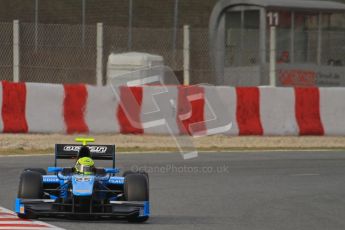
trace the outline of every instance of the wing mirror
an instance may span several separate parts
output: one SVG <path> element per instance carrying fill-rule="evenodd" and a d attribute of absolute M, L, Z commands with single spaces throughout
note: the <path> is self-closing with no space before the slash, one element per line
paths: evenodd
<path fill-rule="evenodd" d="M 107 173 L 114 174 L 119 172 L 120 170 L 117 168 L 105 168 L 105 172 Z"/>
<path fill-rule="evenodd" d="M 52 173 L 56 173 L 61 172 L 63 168 L 59 167 L 48 167 L 48 172 Z"/>

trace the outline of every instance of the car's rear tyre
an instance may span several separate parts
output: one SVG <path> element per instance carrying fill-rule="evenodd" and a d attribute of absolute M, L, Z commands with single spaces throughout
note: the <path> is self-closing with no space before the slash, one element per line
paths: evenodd
<path fill-rule="evenodd" d="M 149 186 L 147 177 L 145 175 L 138 173 L 134 173 L 132 174 L 128 174 L 125 176 L 124 187 L 124 192 L 125 200 L 128 201 L 149 201 Z M 136 216 L 128 218 L 129 223 L 130 222 L 142 222 L 147 221 L 149 217 L 148 216 L 142 217 L 141 217 Z"/>
<path fill-rule="evenodd" d="M 36 171 L 24 171 L 21 175 L 19 185 L 18 194 L 18 198 L 27 199 L 42 199 L 43 197 L 43 187 L 42 174 Z M 25 214 L 19 214 L 17 215 L 21 218 L 29 219 L 33 219 L 37 218 L 37 216 L 30 212 L 26 212 Z"/>
<path fill-rule="evenodd" d="M 27 168 L 23 170 L 26 171 L 31 171 L 40 173 L 42 175 L 47 175 L 47 173 L 45 169 L 41 168 Z"/>

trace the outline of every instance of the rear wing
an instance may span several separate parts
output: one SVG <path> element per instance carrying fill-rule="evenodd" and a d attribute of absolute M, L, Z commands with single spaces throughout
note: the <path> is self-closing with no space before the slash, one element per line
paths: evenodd
<path fill-rule="evenodd" d="M 92 159 L 105 160 L 113 160 L 113 169 L 115 166 L 115 145 L 86 145 L 89 147 L 91 154 Z M 79 151 L 82 146 L 83 145 L 77 144 L 56 144 L 55 147 L 55 167 L 57 164 L 57 159 L 76 159 Z"/>

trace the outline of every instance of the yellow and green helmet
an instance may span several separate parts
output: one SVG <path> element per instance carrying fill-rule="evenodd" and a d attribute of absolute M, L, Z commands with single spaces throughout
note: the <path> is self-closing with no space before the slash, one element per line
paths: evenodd
<path fill-rule="evenodd" d="M 89 157 L 81 157 L 83 158 L 79 158 L 77 162 L 76 161 L 75 169 L 77 173 L 86 174 L 84 175 L 89 175 L 93 173 L 94 163 L 94 161 Z"/>

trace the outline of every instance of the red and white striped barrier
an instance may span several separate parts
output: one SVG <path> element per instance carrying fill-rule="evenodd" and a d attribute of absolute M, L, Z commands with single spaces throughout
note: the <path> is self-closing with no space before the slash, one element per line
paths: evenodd
<path fill-rule="evenodd" d="M 18 218 L 16 214 L 13 212 L 7 209 L 0 207 L 0 229 L 13 230 L 17 229 L 26 230 L 46 230 L 44 229 L 51 230 L 63 230 L 63 229 L 46 223 L 41 221 L 37 221 L 22 219 Z"/>
<path fill-rule="evenodd" d="M 175 86 L 151 86 L 120 88 L 118 97 L 110 87 L 95 87 L 82 84 L 72 85 L 63 85 L 28 83 L 18 83 L 2 82 L 0 89 L 0 102 L 1 108 L 0 131 L 4 133 L 116 133 L 130 134 L 191 134 L 193 126 L 200 134 L 212 134 L 219 121 L 219 126 L 232 122 L 232 127 L 223 131 L 228 135 L 345 135 L 345 88 L 283 88 L 261 87 L 235 87 L 193 86 L 189 87 Z M 165 121 L 169 124 L 169 128 L 161 123 L 154 124 L 150 115 L 159 110 L 164 116 Z M 167 106 L 158 106 L 156 99 L 165 97 Z M 217 99 L 220 103 L 215 103 Z"/>

